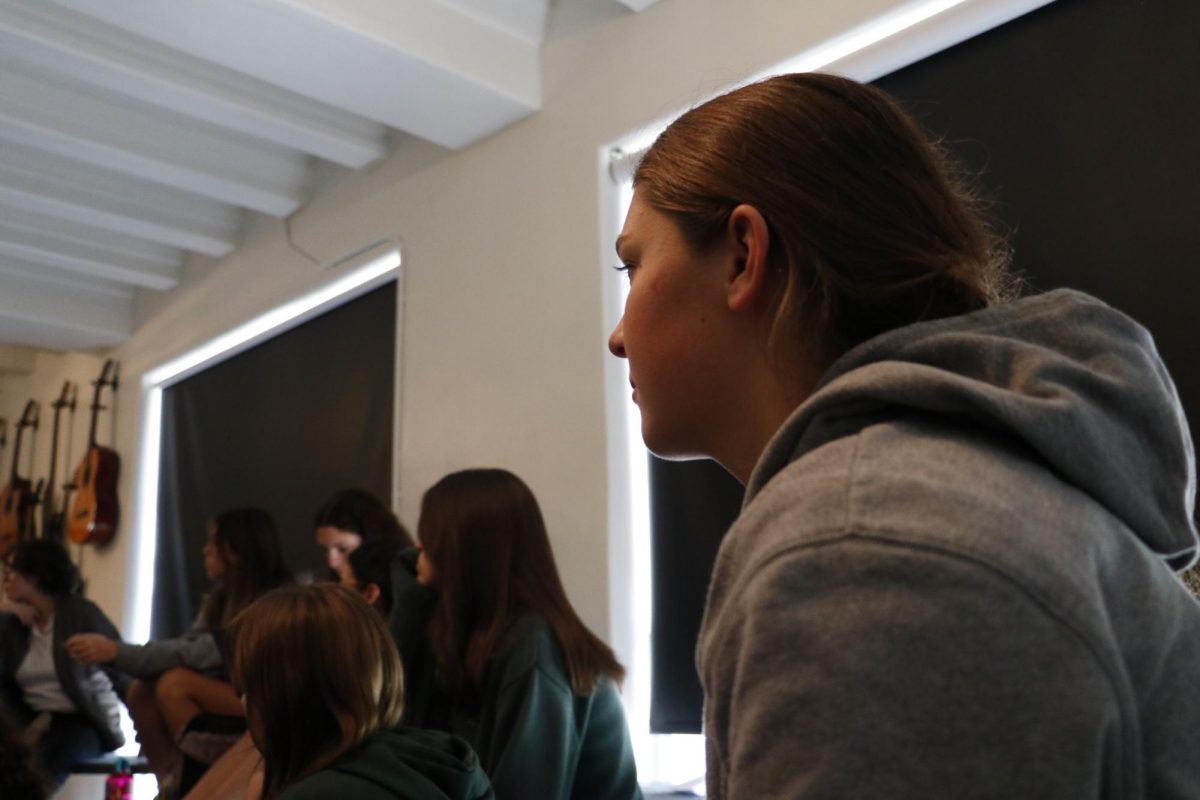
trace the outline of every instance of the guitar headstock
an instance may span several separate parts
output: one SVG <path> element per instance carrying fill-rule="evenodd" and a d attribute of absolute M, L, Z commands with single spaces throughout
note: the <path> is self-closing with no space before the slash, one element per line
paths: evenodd
<path fill-rule="evenodd" d="M 105 408 L 99 404 L 100 392 L 104 386 L 110 386 L 115 393 L 118 384 L 119 362 L 113 359 L 109 359 L 105 361 L 99 376 L 92 384 L 95 388 L 94 397 L 92 407 L 93 411 Z"/>
<path fill-rule="evenodd" d="M 76 406 L 77 392 L 77 385 L 70 381 L 65 381 L 59 396 L 51 406 L 56 410 L 66 408 L 73 412 Z"/>
<path fill-rule="evenodd" d="M 39 423 L 40 405 L 38 401 L 32 399 L 27 402 L 21 418 L 18 424 L 18 428 L 24 428 L 29 427 L 36 431 Z"/>

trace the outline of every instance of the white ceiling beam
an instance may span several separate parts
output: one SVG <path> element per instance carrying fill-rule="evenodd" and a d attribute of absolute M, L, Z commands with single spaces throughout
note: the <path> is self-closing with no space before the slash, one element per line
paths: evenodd
<path fill-rule="evenodd" d="M 443 5 L 453 7 L 467 14 L 473 15 L 498 29 L 507 31 L 535 45 L 539 45 L 544 38 L 550 3 L 549 0 L 439 0 Z"/>
<path fill-rule="evenodd" d="M 87 17 L 37 0 L 0 0 L 0 53 L 7 64 L 29 66 L 161 106 L 187 116 L 317 156 L 351 168 L 360 168 L 386 156 L 385 127 L 238 73 L 199 60 Z"/>
<path fill-rule="evenodd" d="M 235 249 L 242 213 L 235 207 L 175 189 L 14 144 L 0 146 L 0 204 L 26 209 L 64 220 L 73 221 L 217 257 L 228 255 Z"/>
<path fill-rule="evenodd" d="M 0 282 L 3 286 L 0 296 L 0 338 L 10 343 L 60 350 L 116 345 L 127 339 L 131 332 L 132 293 L 122 294 L 76 286 L 54 285 L 27 275 L 7 273 L 0 260 Z"/>
<path fill-rule="evenodd" d="M 129 284 L 119 282 L 96 276 L 68 270 L 10 255 L 0 254 L 0 287 L 4 286 L 8 276 L 13 275 L 36 279 L 51 288 L 58 286 L 69 286 L 87 289 L 92 292 L 126 297 L 131 295 L 134 290 Z"/>
<path fill-rule="evenodd" d="M 0 258 L 9 257 L 81 274 L 158 290 L 169 290 L 179 283 L 179 267 L 151 259 L 116 253 L 96 247 L 65 242 L 57 238 L 0 223 Z"/>
<path fill-rule="evenodd" d="M 470 144 L 536 111 L 541 105 L 540 46 L 510 32 L 437 0 L 206 0 L 202 3 L 173 0 L 54 0 L 58 6 L 67 7 L 184 52 L 454 149 Z"/>
<path fill-rule="evenodd" d="M 63 243 L 98 248 L 115 255 L 123 255 L 151 263 L 155 263 L 178 270 L 182 268 L 185 256 L 182 250 L 140 238 L 110 231 L 72 221 L 63 220 L 23 208 L 4 208 L 0 202 L 0 227 L 20 230 L 41 235 Z"/>
<path fill-rule="evenodd" d="M 153 109 L 134 101 L 60 84 L 48 77 L 33 78 L 6 71 L 0 74 L 0 139 L 91 163 L 275 216 L 285 216 L 300 206 L 307 165 L 304 157 L 281 148 L 259 143 L 248 137 Z"/>

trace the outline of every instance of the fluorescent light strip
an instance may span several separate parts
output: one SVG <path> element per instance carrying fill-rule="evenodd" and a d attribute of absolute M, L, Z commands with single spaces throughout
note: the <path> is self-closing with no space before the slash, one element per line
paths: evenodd
<path fill-rule="evenodd" d="M 137 642 L 148 641 L 150 637 L 151 610 L 155 576 L 157 514 L 162 405 L 162 386 L 153 386 L 144 390 L 138 486 L 136 492 L 138 531 L 134 570 L 134 580 L 129 604 L 132 609 L 131 640 Z"/>
<path fill-rule="evenodd" d="M 398 250 L 393 249 L 343 277 L 309 294 L 280 306 L 266 313 L 147 373 L 144 378 L 144 386 L 162 386 L 179 379 L 220 357 L 230 355 L 245 348 L 285 325 L 299 319 L 353 290 L 382 279 L 400 266 L 401 256 Z"/>
<path fill-rule="evenodd" d="M 885 40 L 970 0 L 931 0 L 899 9 L 848 32 L 752 77 L 747 84 L 770 76 L 789 73 L 814 71 L 880 43 Z"/>
<path fill-rule="evenodd" d="M 1053 0 L 1026 0 L 1001 7 L 997 0 L 929 0 L 900 8 L 749 77 L 710 96 L 705 101 L 735 88 L 781 74 L 815 71 L 868 50 L 939 15 L 964 4 L 974 2 L 980 5 L 978 25 L 983 22 L 976 33 L 1047 4 Z M 653 122 L 624 139 L 611 150 L 614 163 L 609 169 L 618 183 L 630 177 L 634 166 L 662 132 L 678 115 Z M 859 75 L 860 79 L 879 77 Z"/>

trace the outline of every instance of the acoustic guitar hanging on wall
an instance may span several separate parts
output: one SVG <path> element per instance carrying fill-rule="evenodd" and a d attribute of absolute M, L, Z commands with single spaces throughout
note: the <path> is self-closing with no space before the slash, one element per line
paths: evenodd
<path fill-rule="evenodd" d="M 120 461 L 117 451 L 97 444 L 97 424 L 100 410 L 107 408 L 100 403 L 103 387 L 110 386 L 115 394 L 117 387 L 117 363 L 111 359 L 106 361 L 98 379 L 93 382 L 94 390 L 87 448 L 84 457 L 76 469 L 71 486 L 73 492 L 67 513 L 67 536 L 75 544 L 105 545 L 115 534 L 119 517 L 117 490 Z"/>
<path fill-rule="evenodd" d="M 31 537 L 32 509 L 34 497 L 31 479 L 20 477 L 19 465 L 24 429 L 29 428 L 37 430 L 39 406 L 36 400 L 29 400 L 17 425 L 14 441 L 11 471 L 8 483 L 0 493 L 0 556 L 7 556 L 19 540 Z"/>

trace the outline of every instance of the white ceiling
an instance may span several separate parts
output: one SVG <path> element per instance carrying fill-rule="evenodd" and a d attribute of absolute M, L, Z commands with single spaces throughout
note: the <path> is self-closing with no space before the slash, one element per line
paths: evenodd
<path fill-rule="evenodd" d="M 311 173 L 318 160 L 357 170 L 384 157 L 398 132 L 461 149 L 538 110 L 541 98 L 540 51 L 550 0 L 0 0 L 0 343 L 60 350 L 103 348 L 118 344 L 130 334 L 134 291 L 168 291 L 176 285 L 189 252 L 220 258 L 235 250 L 247 212 L 284 217 L 304 204 Z M 636 11 L 650 4 L 645 0 L 621 0 Z"/>

